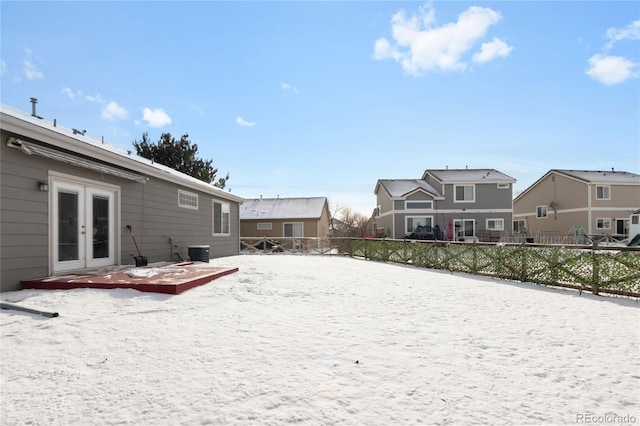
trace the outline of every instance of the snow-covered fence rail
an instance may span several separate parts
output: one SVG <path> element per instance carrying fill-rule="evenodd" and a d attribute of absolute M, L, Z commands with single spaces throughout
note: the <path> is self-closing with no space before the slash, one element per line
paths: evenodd
<path fill-rule="evenodd" d="M 306 254 L 329 254 L 348 253 L 351 238 L 333 237 L 252 237 L 243 237 L 240 239 L 241 251 L 251 253 L 261 252 L 262 253 L 276 253 L 280 252 Z"/>
<path fill-rule="evenodd" d="M 440 242 L 428 242 L 407 240 L 371 239 L 351 239 L 348 254 L 355 257 L 361 257 L 372 260 L 401 263 L 430 268 L 462 272 L 546 285 L 559 286 L 591 291 L 595 294 L 599 292 L 640 297 L 640 249 L 628 247 L 568 246 L 549 245 Z"/>

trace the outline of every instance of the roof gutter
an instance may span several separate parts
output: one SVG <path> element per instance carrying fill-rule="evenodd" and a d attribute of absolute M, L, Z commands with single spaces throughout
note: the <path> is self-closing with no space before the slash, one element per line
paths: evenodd
<path fill-rule="evenodd" d="M 177 172 L 165 166 L 146 164 L 144 158 L 115 151 L 120 149 L 110 145 L 114 151 L 109 150 L 102 147 L 100 142 L 84 137 L 80 139 L 71 132 L 66 133 L 63 128 L 58 127 L 54 128 L 47 122 L 26 120 L 0 111 L 0 122 L 2 122 L 2 128 L 10 132 L 45 143 L 53 147 L 70 150 L 82 156 L 101 159 L 102 161 L 169 182 L 195 189 L 225 199 L 241 203 L 244 199 L 205 182 L 184 174 L 178 175 Z"/>

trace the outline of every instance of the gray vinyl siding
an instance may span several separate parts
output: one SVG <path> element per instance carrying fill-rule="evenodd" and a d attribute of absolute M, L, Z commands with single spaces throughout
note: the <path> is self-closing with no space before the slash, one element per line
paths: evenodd
<path fill-rule="evenodd" d="M 446 184 L 444 187 L 444 194 L 445 200 L 439 201 L 438 206 L 439 210 L 450 209 L 467 209 L 471 208 L 476 209 L 512 209 L 512 191 L 511 187 L 503 189 L 498 188 L 495 182 L 490 184 L 475 184 L 475 202 L 455 202 L 454 184 Z"/>
<path fill-rule="evenodd" d="M 152 179 L 145 184 L 133 183 L 128 187 L 122 189 L 122 252 L 121 261 L 124 265 L 133 263 L 132 255 L 137 255 L 132 239 L 125 225 L 131 225 L 138 244 L 144 256 L 151 262 L 178 260 L 172 255 L 177 252 L 182 259 L 187 259 L 189 245 L 210 245 L 210 258 L 239 254 L 239 237 L 238 233 L 239 219 L 238 203 L 230 203 L 230 236 L 213 236 L 213 196 L 173 183 Z M 178 189 L 198 194 L 198 210 L 178 207 Z M 215 199 L 219 202 L 229 202 L 225 200 Z"/>
<path fill-rule="evenodd" d="M 20 290 L 19 280 L 48 274 L 48 193 L 39 191 L 37 185 L 37 181 L 46 181 L 48 174 L 46 166 L 40 159 L 33 158 L 6 146 L 7 133 L 1 132 L 0 163 L 1 178 L 0 185 L 0 291 Z"/>
<path fill-rule="evenodd" d="M 390 214 L 390 215 L 378 217 L 375 219 L 375 223 L 376 229 L 384 229 L 383 237 L 392 237 L 391 233 L 393 228 L 393 222 L 392 224 L 393 217 L 394 216 Z"/>
<path fill-rule="evenodd" d="M 384 236 L 393 237 L 392 233 L 393 227 L 393 202 L 385 189 L 382 186 L 377 193 L 377 204 L 379 207 L 379 216 L 375 218 L 375 226 L 377 229 L 384 228 Z"/>
<path fill-rule="evenodd" d="M 395 214 L 394 217 L 395 233 L 394 238 L 401 239 L 399 238 L 404 238 L 405 234 L 405 218 L 409 215 L 403 214 Z"/>
<path fill-rule="evenodd" d="M 48 181 L 50 171 L 91 180 L 100 183 L 118 186 L 120 190 L 120 204 L 115 208 L 120 232 L 116 232 L 116 245 L 120 253 L 119 264 L 135 265 L 132 255 L 138 255 L 126 225 L 131 225 L 142 254 L 148 258 L 150 263 L 176 261 L 177 257 L 172 257 L 172 253 L 178 252 L 183 259 L 187 259 L 189 245 L 210 245 L 210 258 L 239 254 L 239 203 L 234 201 L 218 200 L 230 204 L 230 236 L 212 236 L 212 195 L 173 183 L 154 178 L 145 183 L 141 183 L 34 155 L 27 155 L 20 151 L 6 146 L 8 132 L 2 131 L 0 151 L 0 292 L 19 290 L 21 280 L 46 276 L 50 274 L 49 255 L 49 192 L 38 191 L 38 181 Z M 192 210 L 178 207 L 178 188 L 199 194 L 199 210 Z M 173 237 L 173 247 L 169 242 L 169 237 Z"/>
<path fill-rule="evenodd" d="M 377 194 L 377 203 L 380 208 L 380 214 L 387 213 L 393 210 L 393 203 L 389 195 L 383 187 Z"/>
<path fill-rule="evenodd" d="M 413 201 L 429 201 L 433 200 L 433 197 L 421 191 L 416 191 L 406 197 L 406 200 Z"/>

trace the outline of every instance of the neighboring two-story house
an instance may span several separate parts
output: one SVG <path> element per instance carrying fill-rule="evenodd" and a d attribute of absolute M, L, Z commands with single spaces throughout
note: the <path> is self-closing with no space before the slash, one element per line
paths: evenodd
<path fill-rule="evenodd" d="M 254 237 L 285 238 L 294 237 L 298 238 L 309 237 L 325 237 L 329 235 L 330 229 L 330 217 L 327 197 L 310 197 L 306 198 L 298 197 L 296 198 L 271 198 L 245 199 L 240 208 L 240 235 L 244 238 Z"/>
<path fill-rule="evenodd" d="M 525 231 L 531 235 L 541 232 L 550 231 L 565 233 L 575 233 L 577 228 L 588 235 L 615 235 L 624 237 L 629 235 L 629 218 L 632 212 L 640 209 L 640 175 L 623 171 L 583 171 L 554 169 L 549 171 L 514 199 L 514 229 Z"/>
<path fill-rule="evenodd" d="M 494 169 L 426 169 L 421 179 L 378 179 L 374 192 L 377 198 L 377 206 L 374 219 L 375 235 L 393 238 L 402 238 L 415 232 L 420 226 L 439 230 L 434 234 L 441 234 L 445 240 L 463 240 L 488 239 L 505 230 L 510 230 L 512 221 L 512 196 L 515 179 Z"/>

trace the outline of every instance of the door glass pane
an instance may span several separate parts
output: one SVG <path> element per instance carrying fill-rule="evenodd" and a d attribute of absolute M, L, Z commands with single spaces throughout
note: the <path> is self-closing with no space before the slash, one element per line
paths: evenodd
<path fill-rule="evenodd" d="M 93 200 L 92 212 L 93 212 L 92 224 L 93 234 L 93 259 L 109 257 L 109 197 L 94 195 Z"/>
<path fill-rule="evenodd" d="M 294 226 L 294 237 L 303 237 L 303 227 L 302 223 L 295 223 Z"/>
<path fill-rule="evenodd" d="M 470 237 L 474 235 L 473 228 L 474 228 L 474 224 L 473 220 L 465 220 L 464 222 L 464 226 L 465 232 L 464 230 L 464 235 Z"/>
<path fill-rule="evenodd" d="M 218 234 L 222 233 L 222 204 L 220 203 L 214 202 L 213 205 L 213 234 Z"/>
<path fill-rule="evenodd" d="M 285 223 L 284 226 L 284 237 L 292 237 L 299 238 L 303 237 L 303 224 L 301 223 Z"/>
<path fill-rule="evenodd" d="M 222 215 L 222 234 L 226 234 L 230 233 L 230 214 L 227 212 L 223 212 Z"/>
<path fill-rule="evenodd" d="M 79 260 L 78 221 L 78 194 L 59 191 L 58 196 L 58 261 Z"/>

